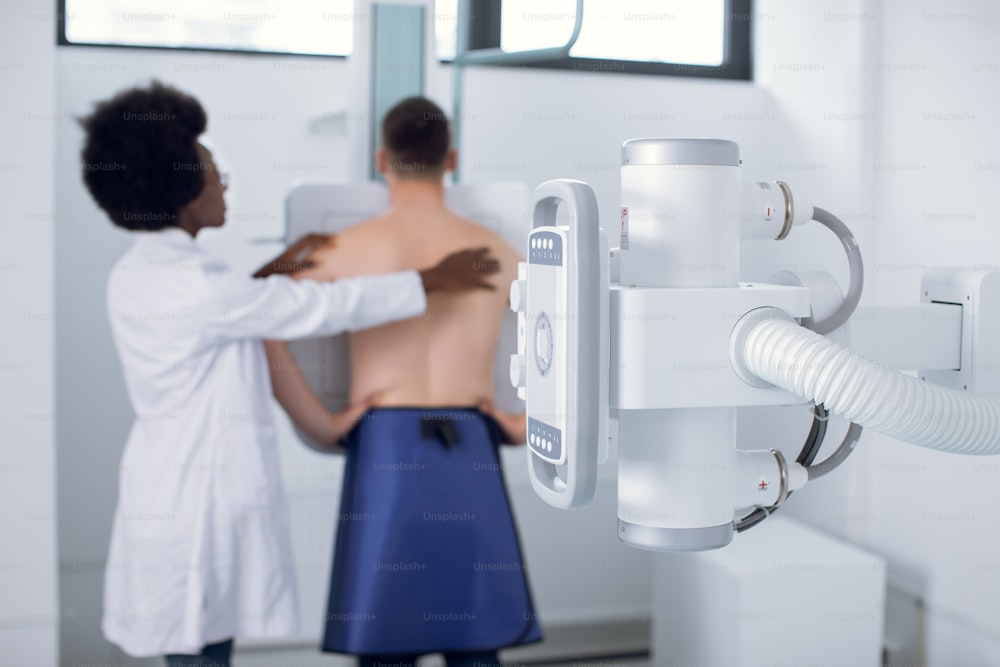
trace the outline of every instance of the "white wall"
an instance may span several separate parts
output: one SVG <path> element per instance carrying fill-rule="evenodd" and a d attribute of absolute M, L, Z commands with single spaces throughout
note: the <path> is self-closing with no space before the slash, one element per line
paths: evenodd
<path fill-rule="evenodd" d="M 876 213 L 877 249 L 873 271 L 878 277 L 878 298 L 885 302 L 912 302 L 918 299 L 921 272 L 932 265 L 1000 269 L 1000 229 L 997 225 L 996 195 L 1000 181 L 1000 45 L 1000 8 L 991 0 L 913 1 L 889 0 L 876 10 L 882 39 L 878 61 L 878 157 L 872 177 L 877 191 Z M 961 457 L 932 452 L 884 438 L 869 436 L 862 444 L 874 453 L 869 473 L 872 485 L 869 545 L 891 558 L 890 581 L 900 595 L 920 596 L 926 603 L 927 664 L 996 665 L 1000 649 L 1000 544 L 993 509 L 1000 501 L 1000 467 L 995 458 Z"/>
<path fill-rule="evenodd" d="M 0 301 L 3 305 L 0 364 L 0 533 L 3 537 L 0 554 L 0 662 L 12 665 L 55 666 L 59 615 L 57 604 L 54 453 L 53 302 L 53 201 L 54 19 L 50 4 L 40 6 L 30 0 L 12 0 L 0 6 L 0 88 L 4 90 L 0 113 L 0 199 L 4 204 L 0 250 Z"/>
<path fill-rule="evenodd" d="M 800 182 L 808 184 L 811 202 L 838 213 L 856 232 L 865 256 L 866 303 L 918 303 L 921 274 L 932 265 L 1000 269 L 1000 235 L 995 224 L 993 196 L 1000 181 L 1000 161 L 996 156 L 1000 110 L 1000 12 L 990 0 L 795 3 L 782 0 L 757 2 L 757 83 L 768 90 L 789 122 L 786 135 L 772 137 L 776 172 L 795 171 L 786 178 L 795 190 Z M 790 514 L 888 557 L 890 590 L 887 636 L 891 664 L 994 665 L 1000 650 L 1000 616 L 995 601 L 1000 590 L 1000 542 L 994 534 L 990 509 L 999 498 L 1000 467 L 992 460 L 939 454 L 869 433 L 842 469 L 795 495 L 786 508 Z M 764 444 L 777 409 L 744 421 L 744 441 Z M 819 245 L 829 243 L 821 229 L 808 245 L 799 246 L 798 268 L 814 268 Z M 780 157 L 789 145 L 800 158 Z M 830 437 L 835 443 L 844 429 L 842 423 Z M 804 159 L 801 172 L 789 167 Z"/>

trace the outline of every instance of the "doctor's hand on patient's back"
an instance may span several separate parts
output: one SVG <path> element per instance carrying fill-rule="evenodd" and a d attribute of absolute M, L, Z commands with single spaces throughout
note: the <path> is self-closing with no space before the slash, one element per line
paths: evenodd
<path fill-rule="evenodd" d="M 276 258 L 266 263 L 253 274 L 253 278 L 265 278 L 273 274 L 290 275 L 315 267 L 315 263 L 308 258 L 315 251 L 321 248 L 334 246 L 335 242 L 335 235 L 329 234 L 311 233 L 303 236 L 298 239 Z"/>
<path fill-rule="evenodd" d="M 488 254 L 489 247 L 483 247 L 476 249 L 466 249 L 450 254 L 433 267 L 419 272 L 426 293 L 437 291 L 455 291 L 471 289 L 482 289 L 495 290 L 494 286 L 485 280 L 487 276 L 500 270 L 500 261 Z"/>

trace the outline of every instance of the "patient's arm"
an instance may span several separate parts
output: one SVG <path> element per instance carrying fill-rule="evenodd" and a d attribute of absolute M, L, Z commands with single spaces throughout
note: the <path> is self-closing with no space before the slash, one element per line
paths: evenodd
<path fill-rule="evenodd" d="M 360 403 L 349 406 L 340 412 L 332 413 L 325 408 L 306 380 L 297 362 L 288 349 L 286 342 L 265 340 L 264 345 L 267 356 L 274 396 L 296 426 L 323 451 L 337 451 L 341 449 L 339 442 L 374 403 L 373 396 Z"/>

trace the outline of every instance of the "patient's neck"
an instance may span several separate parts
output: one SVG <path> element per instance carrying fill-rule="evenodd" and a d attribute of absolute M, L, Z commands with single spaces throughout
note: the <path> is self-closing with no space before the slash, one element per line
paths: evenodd
<path fill-rule="evenodd" d="M 412 179 L 396 179 L 389 187 L 389 201 L 391 209 L 406 210 L 436 210 L 444 208 L 444 183 Z"/>

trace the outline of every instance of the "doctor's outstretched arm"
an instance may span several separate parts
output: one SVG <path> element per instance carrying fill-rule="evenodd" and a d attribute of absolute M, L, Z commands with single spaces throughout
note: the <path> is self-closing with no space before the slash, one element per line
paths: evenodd
<path fill-rule="evenodd" d="M 360 276 L 322 283 L 311 280 L 296 281 L 286 275 L 272 275 L 263 279 L 254 279 L 226 271 L 220 275 L 207 272 L 191 291 L 202 295 L 202 300 L 186 315 L 194 319 L 203 335 L 216 340 L 257 339 L 289 340 L 328 335 L 369 328 L 420 315 L 426 308 L 426 294 L 435 291 L 455 291 L 471 289 L 494 289 L 485 280 L 486 276 L 499 270 L 499 262 L 488 255 L 488 248 L 461 250 L 446 257 L 435 266 L 418 271 L 410 270 L 392 274 Z"/>

